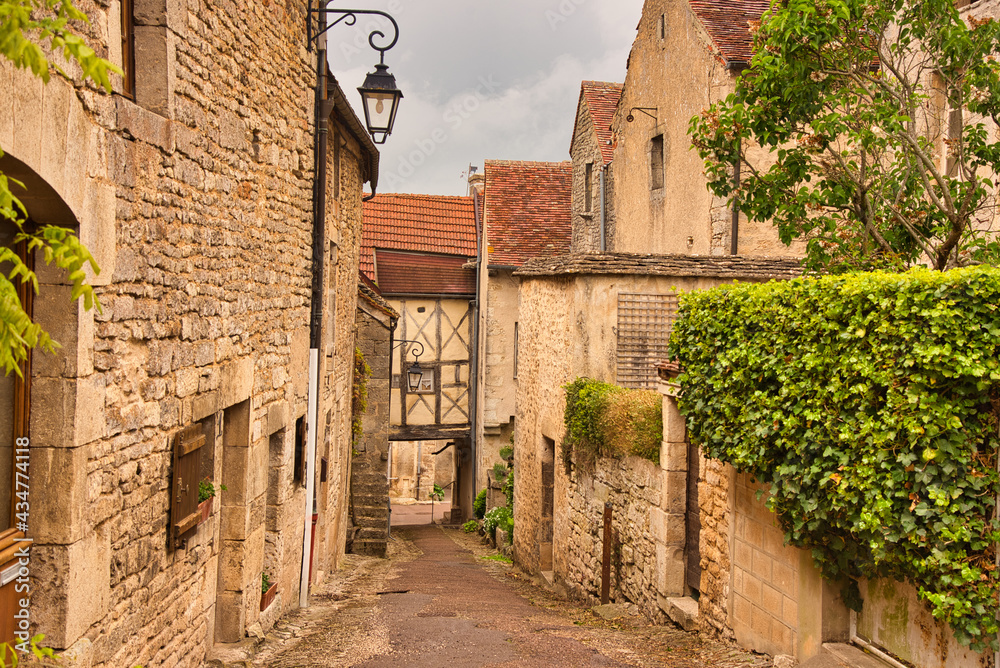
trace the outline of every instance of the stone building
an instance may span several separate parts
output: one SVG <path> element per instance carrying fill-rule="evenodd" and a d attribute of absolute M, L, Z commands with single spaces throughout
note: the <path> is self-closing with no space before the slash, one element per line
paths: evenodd
<path fill-rule="evenodd" d="M 134 3 L 86 3 L 92 23 L 80 27 L 95 51 L 127 69 L 110 96 L 55 76 L 47 86 L 29 74 L 0 63 L 0 169 L 29 188 L 23 198 L 32 221 L 74 227 L 102 268 L 91 278 L 102 308 L 88 311 L 70 301 L 66 279 L 36 259 L 42 289 L 33 304 L 34 316 L 63 345 L 56 355 L 34 354 L 26 382 L 0 377 L 0 425 L 16 424 L 15 438 L 30 438 L 30 621 L 54 648 L 69 649 L 92 666 L 200 666 L 207 656 L 267 626 L 280 612 L 300 604 L 301 583 L 320 580 L 340 562 L 347 528 L 347 485 L 350 462 L 350 383 L 354 352 L 362 185 L 377 185 L 378 152 L 334 80 L 325 91 L 323 123 L 328 126 L 327 181 L 314 193 L 315 54 L 306 51 L 305 2 L 215 3 L 135 0 L 133 14 L 120 10 Z M 315 470 L 306 467 L 311 292 L 318 289 L 319 388 Z M 325 192 L 324 240 L 313 263 L 314 200 Z M 197 510 L 199 481 L 225 485 L 202 516 Z M 264 612 L 261 608 L 263 574 L 278 592 Z M 3 430 L 0 451 L 10 454 L 10 431 Z"/>
<path fill-rule="evenodd" d="M 454 519 L 471 517 L 475 488 L 472 423 L 475 374 L 476 274 L 470 260 L 476 258 L 480 204 L 475 198 L 395 194 L 378 196 L 365 203 L 361 271 L 374 282 L 400 316 L 393 324 L 392 383 L 389 415 L 391 450 L 388 473 L 394 497 L 427 500 L 435 484 L 441 486 L 452 503 Z M 423 373 L 417 390 L 409 388 L 408 371 L 416 361 Z"/>
<path fill-rule="evenodd" d="M 481 247 L 483 251 L 479 269 L 479 347 L 482 352 L 482 360 L 478 367 L 477 431 L 478 457 L 476 488 L 483 489 L 487 483 L 486 472 L 500 461 L 499 448 L 511 445 L 514 433 L 515 399 L 518 374 L 518 283 L 512 273 L 531 258 L 561 255 L 569 251 L 571 242 L 572 165 L 568 162 L 528 162 L 487 160 L 485 164 L 484 217 Z"/>
<path fill-rule="evenodd" d="M 645 3 L 630 56 L 622 94 L 612 125 L 616 144 L 613 158 L 615 230 L 613 250 L 624 252 L 709 255 L 802 255 L 797 249 L 784 246 L 770 224 L 749 224 L 744 216 L 734 221 L 732 208 L 707 190 L 701 159 L 690 147 L 688 129 L 690 118 L 734 91 L 735 79 L 751 59 L 751 42 L 747 22 L 758 19 L 770 7 L 770 0 L 650 0 Z M 733 229 L 738 231 L 736 245 L 732 238 Z"/>
<path fill-rule="evenodd" d="M 572 253 L 613 251 L 615 247 L 615 202 L 613 164 L 614 146 L 611 124 L 622 93 L 622 84 L 584 80 L 581 89 L 570 151 L 573 172 L 572 191 L 572 236 L 571 249 Z"/>
<path fill-rule="evenodd" d="M 359 405 L 352 410 L 354 421 L 360 421 L 360 433 L 353 434 L 351 477 L 351 524 L 347 541 L 348 552 L 384 557 L 389 536 L 388 482 L 386 475 L 386 464 L 390 455 L 390 365 L 393 331 L 400 316 L 364 274 L 360 274 L 357 319 L 357 350 L 361 358 L 355 360 L 355 383 L 359 383 L 357 366 L 367 367 L 370 374 L 365 383 L 365 404 L 363 412 Z"/>

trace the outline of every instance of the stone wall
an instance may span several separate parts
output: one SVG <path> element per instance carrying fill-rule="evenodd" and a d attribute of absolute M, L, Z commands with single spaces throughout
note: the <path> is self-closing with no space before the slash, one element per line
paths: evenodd
<path fill-rule="evenodd" d="M 306 412 L 312 216 L 313 56 L 305 50 L 304 1 L 232 4 L 168 0 L 149 22 L 165 40 L 163 70 L 140 58 L 137 77 L 164 82 L 165 106 L 149 107 L 55 79 L 45 88 L 28 74 L 0 64 L 0 146 L 23 165 L 24 173 L 50 185 L 72 215 L 72 223 L 98 259 L 103 271 L 95 280 L 102 311 L 69 308 L 63 277 L 43 269 L 36 318 L 65 344 L 57 356 L 36 355 L 32 402 L 32 619 L 54 647 L 76 646 L 97 666 L 199 666 L 216 641 L 240 640 L 260 619 L 260 572 L 270 567 L 280 593 L 270 612 L 297 606 L 306 506 L 304 490 L 295 473 L 296 423 Z M 323 327 L 320 457 L 329 461 L 329 481 L 318 488 L 320 519 L 313 556 L 315 579 L 335 567 L 344 546 L 349 437 L 349 377 L 353 354 L 361 188 L 370 166 L 369 143 L 346 117 L 337 116 L 328 159 L 340 165 L 330 170 L 326 270 L 330 306 Z M 215 499 L 212 514 L 180 548 L 168 547 L 172 437 L 180 428 L 199 422 L 208 437 L 201 473 L 228 488 Z M 83 28 L 100 54 L 120 59 L 118 3 L 82 3 L 93 22 Z M 155 13 L 154 3 L 136 2 L 137 14 Z"/>
<path fill-rule="evenodd" d="M 568 481 L 566 500 L 566 524 L 556 535 L 555 571 L 559 573 L 559 581 L 579 597 L 592 600 L 600 597 L 603 550 L 603 517 L 605 504 L 610 504 L 612 512 L 612 549 L 609 557 L 611 565 L 611 600 L 635 602 L 648 618 L 658 621 L 666 619 L 657 602 L 657 545 L 654 539 L 651 510 L 659 509 L 662 483 L 659 467 L 650 461 L 635 457 L 629 457 L 622 460 L 600 459 L 593 473 L 586 473 L 575 468 Z"/>

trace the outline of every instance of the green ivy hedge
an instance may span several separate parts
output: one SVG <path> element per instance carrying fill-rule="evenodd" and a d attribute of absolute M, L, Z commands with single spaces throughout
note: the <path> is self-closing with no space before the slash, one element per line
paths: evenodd
<path fill-rule="evenodd" d="M 567 396 L 564 417 L 566 431 L 562 447 L 567 470 L 571 459 L 584 470 L 591 470 L 598 457 L 622 457 L 628 455 L 636 455 L 658 463 L 662 438 L 662 397 L 655 391 L 627 389 L 619 386 L 587 378 L 579 378 L 563 387 Z"/>
<path fill-rule="evenodd" d="M 683 296 L 670 344 L 671 355 L 682 363 L 680 408 L 687 418 L 690 435 L 707 453 L 770 485 L 769 507 L 776 512 L 789 544 L 808 549 L 826 578 L 847 580 L 846 601 L 859 610 L 857 577 L 889 577 L 914 584 L 937 618 L 950 624 L 959 640 L 977 650 L 997 647 L 998 574 L 995 554 L 1000 528 L 996 517 L 998 430 L 1000 407 L 1000 270 L 979 267 L 941 273 L 916 268 L 903 274 L 876 273 L 801 279 L 780 283 L 734 285 Z"/>

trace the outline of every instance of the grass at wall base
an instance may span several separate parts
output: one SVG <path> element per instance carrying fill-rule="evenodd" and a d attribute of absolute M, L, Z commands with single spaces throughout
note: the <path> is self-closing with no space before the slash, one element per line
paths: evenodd
<path fill-rule="evenodd" d="M 670 344 L 671 355 L 683 365 L 679 408 L 686 418 L 690 437 L 708 455 L 751 475 L 769 491 L 767 505 L 776 513 L 788 544 L 809 550 L 823 575 L 832 581 L 846 580 L 845 601 L 859 610 L 857 578 L 889 578 L 913 584 L 936 618 L 950 626 L 961 643 L 979 651 L 997 648 L 997 613 L 1000 578 L 996 564 L 1000 525 L 997 518 L 1000 387 L 1000 269 L 977 267 L 943 272 L 915 268 L 905 273 L 864 273 L 761 284 L 740 284 L 683 295 Z"/>

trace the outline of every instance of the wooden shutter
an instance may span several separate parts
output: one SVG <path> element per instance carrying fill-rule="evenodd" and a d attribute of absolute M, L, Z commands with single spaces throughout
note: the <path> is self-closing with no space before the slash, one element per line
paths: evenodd
<path fill-rule="evenodd" d="M 200 512 L 198 508 L 198 486 L 200 471 L 201 448 L 205 445 L 206 440 L 200 425 L 194 424 L 175 434 L 173 452 L 173 478 L 171 488 L 171 546 L 175 548 L 186 546 L 186 538 L 197 526 L 200 520 Z"/>

